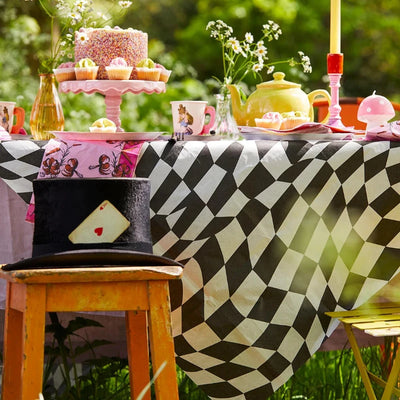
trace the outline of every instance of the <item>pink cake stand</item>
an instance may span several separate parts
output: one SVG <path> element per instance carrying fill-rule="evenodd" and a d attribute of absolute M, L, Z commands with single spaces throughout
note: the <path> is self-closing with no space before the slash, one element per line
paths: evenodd
<path fill-rule="evenodd" d="M 131 93 L 135 94 L 144 93 L 151 94 L 155 93 L 159 94 L 165 92 L 166 86 L 164 82 L 158 81 L 130 80 L 87 80 L 83 81 L 78 80 L 74 81 L 64 81 L 59 84 L 59 91 L 63 93 L 71 92 L 75 94 L 82 92 L 88 94 L 99 93 L 105 96 L 106 114 L 107 118 L 111 120 L 116 124 L 118 133 L 125 131 L 121 128 L 120 113 L 120 106 L 122 102 L 122 95 L 126 93 Z"/>

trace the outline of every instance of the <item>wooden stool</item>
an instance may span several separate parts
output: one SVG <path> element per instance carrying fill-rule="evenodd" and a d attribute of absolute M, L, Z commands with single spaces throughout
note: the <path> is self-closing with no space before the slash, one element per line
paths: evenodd
<path fill-rule="evenodd" d="M 363 382 L 369 399 L 373 400 L 377 399 L 371 383 L 371 380 L 384 388 L 384 392 L 382 396 L 381 400 L 390 400 L 393 394 L 400 398 L 400 391 L 396 386 L 400 371 L 400 355 L 396 354 L 388 379 L 385 381 L 379 377 L 368 371 L 363 359 L 353 331 L 353 327 L 373 336 L 396 336 L 400 335 L 400 305 L 392 303 L 378 303 L 367 305 L 351 311 L 327 312 L 326 314 L 333 318 L 337 318 L 343 323 Z"/>
<path fill-rule="evenodd" d="M 178 400 L 178 395 L 174 348 L 171 325 L 168 280 L 181 278 L 182 270 L 181 266 L 143 267 L 114 267 L 73 268 L 6 271 L 0 270 L 0 278 L 8 280 L 5 318 L 4 351 L 4 362 L 2 386 L 2 400 L 36 400 L 42 390 L 45 330 L 45 312 L 101 311 L 125 311 L 128 354 L 132 400 L 136 398 L 150 380 L 149 363 L 149 343 L 153 372 L 162 370 L 154 383 L 157 400 L 169 399 Z M 143 399 L 151 399 L 148 391 Z M 148 316 L 149 339 L 147 333 L 147 323 Z"/>

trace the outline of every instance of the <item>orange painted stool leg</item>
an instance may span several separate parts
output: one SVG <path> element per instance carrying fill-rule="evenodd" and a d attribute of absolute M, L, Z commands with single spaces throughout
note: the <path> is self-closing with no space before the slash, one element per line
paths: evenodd
<path fill-rule="evenodd" d="M 45 322 L 45 285 L 19 285 L 8 282 L 8 290 L 6 310 L 6 316 L 4 348 L 4 368 L 2 396 L 2 400 L 14 400 L 18 399 L 27 400 L 33 400 L 37 399 L 42 389 L 44 354 Z M 14 310 L 12 301 L 23 308 L 20 310 Z"/>
<path fill-rule="evenodd" d="M 21 398 L 22 379 L 21 370 L 22 361 L 23 319 L 23 313 L 10 307 L 10 300 L 13 283 L 7 282 L 7 291 L 5 317 L 4 341 L 3 358 L 2 392 L 2 400 L 13 400 Z"/>
<path fill-rule="evenodd" d="M 153 375 L 160 373 L 154 381 L 155 393 L 157 399 L 162 399 L 162 394 L 168 393 L 168 400 L 179 400 L 177 383 L 177 379 L 175 362 L 174 347 L 170 314 L 170 308 L 169 289 L 167 281 L 148 281 L 149 305 L 149 328 L 150 348 L 153 371 Z"/>
<path fill-rule="evenodd" d="M 24 336 L 23 345 L 23 365 L 22 400 L 36 400 L 42 391 L 44 356 L 45 326 L 46 286 L 40 285 L 26 285 L 26 299 L 24 317 L 24 323 L 23 332 Z"/>
<path fill-rule="evenodd" d="M 131 390 L 131 395 L 132 399 L 136 399 L 145 387 L 150 382 L 149 363 L 148 338 L 147 331 L 147 313 L 144 311 L 126 311 L 125 315 L 126 323 L 127 344 L 129 367 Z M 150 388 L 144 395 L 143 400 L 150 400 L 151 398 Z"/>

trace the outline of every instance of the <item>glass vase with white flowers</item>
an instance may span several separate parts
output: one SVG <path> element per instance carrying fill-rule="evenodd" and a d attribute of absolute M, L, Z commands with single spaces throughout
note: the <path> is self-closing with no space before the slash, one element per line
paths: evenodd
<path fill-rule="evenodd" d="M 83 27 L 100 28 L 112 23 L 113 17 L 121 18 L 127 12 L 128 8 L 132 5 L 132 1 L 109 1 L 101 4 L 108 4 L 106 10 L 101 9 L 100 6 L 96 6 L 94 0 L 37 0 L 38 4 L 50 19 L 50 25 L 49 46 L 38 53 L 39 61 L 39 73 L 51 73 L 59 64 L 64 62 L 73 61 L 74 55 L 74 43 L 75 39 L 74 32 Z M 36 2 L 36 0 L 24 0 L 27 1 Z"/>
<path fill-rule="evenodd" d="M 210 36 L 221 43 L 223 71 L 223 80 L 216 78 L 221 85 L 222 92 L 228 93 L 227 85 L 240 83 L 250 73 L 261 78 L 261 71 L 266 70 L 268 74 L 272 73 L 277 65 L 282 64 L 287 64 L 291 66 L 302 65 L 304 73 L 308 73 L 312 72 L 310 60 L 303 52 L 299 51 L 297 58 L 293 57 L 283 60 L 270 60 L 268 54 L 268 49 L 265 42 L 270 42 L 274 40 L 278 40 L 282 33 L 280 26 L 271 20 L 264 24 L 261 30 L 262 34 L 259 40 L 255 41 L 252 33 L 247 32 L 242 40 L 237 39 L 233 33 L 233 28 L 221 20 L 208 22 L 206 29 L 210 31 Z"/>

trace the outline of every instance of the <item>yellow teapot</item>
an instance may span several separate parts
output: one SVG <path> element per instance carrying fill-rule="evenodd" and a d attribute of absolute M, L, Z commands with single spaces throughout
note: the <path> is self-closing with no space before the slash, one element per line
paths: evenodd
<path fill-rule="evenodd" d="M 318 95 L 326 98 L 330 105 L 330 94 L 325 90 L 320 89 L 315 90 L 308 94 L 301 90 L 301 85 L 284 80 L 285 74 L 281 72 L 275 72 L 273 75 L 274 80 L 258 84 L 256 91 L 252 93 L 244 104 L 242 104 L 239 91 L 237 87 L 233 85 L 227 85 L 231 94 L 233 115 L 236 121 L 239 126 L 255 126 L 255 118 L 261 118 L 266 112 L 279 112 L 281 113 L 293 111 L 299 111 L 304 113 L 309 116 L 311 123 L 314 119 L 313 102 Z M 327 116 L 322 123 L 324 123 L 329 119 L 329 112 Z"/>

